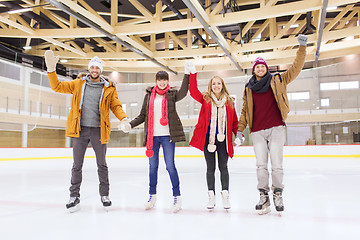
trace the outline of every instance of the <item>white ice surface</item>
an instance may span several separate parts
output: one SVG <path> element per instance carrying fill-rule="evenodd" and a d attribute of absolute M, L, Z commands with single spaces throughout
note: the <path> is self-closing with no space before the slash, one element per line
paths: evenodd
<path fill-rule="evenodd" d="M 256 189 L 255 158 L 236 158 L 229 160 L 230 182 L 230 197 L 232 208 L 227 212 L 222 209 L 218 169 L 216 174 L 217 202 L 215 210 L 210 212 L 206 210 L 207 192 L 205 177 L 205 162 L 203 158 L 177 158 L 176 162 L 180 178 L 180 185 L 184 208 L 175 215 L 170 210 L 172 199 L 171 184 L 162 158 L 160 162 L 157 205 L 153 210 L 145 211 L 143 206 L 148 196 L 148 158 L 108 158 L 110 181 L 110 197 L 114 205 L 108 213 L 103 210 L 98 192 L 98 180 L 95 159 L 91 158 L 85 160 L 83 171 L 83 181 L 81 189 L 81 211 L 70 214 L 65 208 L 69 195 L 70 173 L 72 162 L 71 158 L 57 159 L 0 161 L 0 240 L 38 239 L 55 240 L 83 239 L 87 240 L 126 239 L 182 239 L 215 239 L 219 240 L 236 239 L 297 239 L 302 240 L 317 239 L 360 239 L 360 210 L 358 205 L 360 198 L 360 158 L 299 158 L 293 157 L 284 159 L 285 174 L 284 179 L 285 189 L 283 194 L 284 198 L 285 211 L 281 217 L 277 215 L 273 205 L 271 214 L 260 216 L 255 213 L 254 208 L 258 200 L 258 193 Z M 68 156 L 72 149 L 46 149 L 51 156 Z M 20 149 L 18 156 L 37 157 L 36 149 Z M 16 157 L 15 153 L 7 157 L 8 152 L 0 148 L 1 158 Z"/>

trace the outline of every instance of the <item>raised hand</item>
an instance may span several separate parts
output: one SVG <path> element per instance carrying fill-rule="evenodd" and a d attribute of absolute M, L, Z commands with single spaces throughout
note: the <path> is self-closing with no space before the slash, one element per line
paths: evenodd
<path fill-rule="evenodd" d="M 45 61 L 47 68 L 47 72 L 54 72 L 56 69 L 56 65 L 58 61 L 60 56 L 54 56 L 54 54 L 52 50 L 47 50 L 44 55 L 45 57 Z"/>
<path fill-rule="evenodd" d="M 184 74 L 188 74 L 188 76 L 191 72 L 191 74 L 195 74 L 196 73 L 196 69 L 195 66 L 192 61 L 186 61 L 185 64 Z"/>
<path fill-rule="evenodd" d="M 307 46 L 308 37 L 306 35 L 300 34 L 299 34 L 297 38 L 298 41 L 300 46 Z"/>

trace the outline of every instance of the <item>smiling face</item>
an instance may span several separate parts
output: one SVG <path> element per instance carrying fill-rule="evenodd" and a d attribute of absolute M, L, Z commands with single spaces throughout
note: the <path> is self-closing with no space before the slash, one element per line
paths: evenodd
<path fill-rule="evenodd" d="M 214 93 L 216 97 L 219 97 L 221 92 L 223 88 L 222 81 L 218 78 L 213 78 L 211 81 L 211 89 L 213 93 Z"/>
<path fill-rule="evenodd" d="M 263 64 L 257 64 L 254 69 L 254 73 L 256 76 L 256 77 L 258 80 L 265 76 L 267 72 L 267 69 L 265 65 Z"/>
<path fill-rule="evenodd" d="M 100 78 L 101 70 L 98 66 L 90 66 L 89 71 L 90 75 L 90 79 L 95 82 L 96 82 L 100 81 L 99 76 Z"/>
<path fill-rule="evenodd" d="M 167 79 L 157 79 L 156 82 L 157 87 L 161 90 L 165 89 L 168 85 L 169 84 L 169 80 Z"/>

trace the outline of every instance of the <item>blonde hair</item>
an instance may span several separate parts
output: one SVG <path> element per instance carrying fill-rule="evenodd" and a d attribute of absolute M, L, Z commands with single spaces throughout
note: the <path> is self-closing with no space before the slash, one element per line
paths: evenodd
<path fill-rule="evenodd" d="M 219 76 L 215 76 L 211 78 L 208 84 L 208 89 L 207 91 L 202 93 L 204 98 L 207 102 L 211 100 L 214 104 L 215 103 L 211 96 L 212 90 L 212 83 L 213 79 L 218 79 L 221 81 L 222 85 L 222 89 L 220 93 L 220 99 L 222 99 L 224 95 L 226 98 L 226 102 L 232 106 L 233 108 L 233 99 L 230 95 L 225 85 L 225 84 L 224 80 L 220 77 Z"/>

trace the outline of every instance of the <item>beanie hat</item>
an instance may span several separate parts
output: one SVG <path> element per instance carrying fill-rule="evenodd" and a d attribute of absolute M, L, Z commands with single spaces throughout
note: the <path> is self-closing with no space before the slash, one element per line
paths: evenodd
<path fill-rule="evenodd" d="M 88 65 L 88 69 L 90 69 L 91 66 L 96 66 L 100 68 L 101 72 L 103 71 L 103 65 L 99 57 L 95 56 L 96 57 L 93 57 L 90 61 Z"/>
<path fill-rule="evenodd" d="M 266 62 L 263 58 L 259 57 L 257 57 L 254 62 L 254 64 L 252 70 L 254 73 L 255 66 L 259 64 L 261 64 L 265 65 L 265 66 L 268 72 L 269 69 L 268 66 Z"/>

